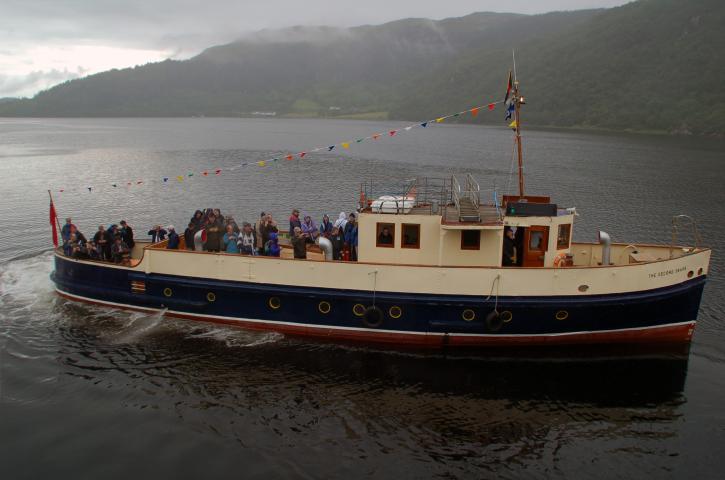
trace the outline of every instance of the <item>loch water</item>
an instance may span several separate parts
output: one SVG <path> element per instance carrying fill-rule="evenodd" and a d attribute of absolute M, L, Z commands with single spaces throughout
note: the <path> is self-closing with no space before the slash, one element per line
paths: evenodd
<path fill-rule="evenodd" d="M 355 208 L 361 180 L 372 180 L 378 191 L 396 193 L 409 177 L 473 173 L 487 197 L 513 191 L 511 134 L 506 128 L 436 124 L 355 144 L 355 139 L 399 127 L 398 123 L 361 121 L 193 118 L 189 119 L 0 119 L 0 465 L 2 478 L 499 478 L 723 478 L 725 455 L 725 140 L 532 129 L 524 137 L 527 193 L 551 195 L 558 205 L 577 207 L 574 240 L 594 241 L 600 228 L 622 243 L 669 243 L 673 214 L 693 215 L 705 244 L 714 251 L 691 351 L 634 356 L 607 352 L 569 353 L 541 356 L 518 352 L 484 352 L 474 355 L 388 351 L 362 346 L 338 345 L 77 304 L 58 298 L 48 277 L 52 269 L 47 189 L 52 190 L 60 217 L 70 216 L 87 236 L 101 225 L 127 220 L 141 239 L 154 223 L 175 224 L 180 231 L 196 208 L 216 207 L 240 220 L 254 221 L 262 211 L 271 212 L 284 225 L 293 206 L 319 219 Z M 353 146 L 260 165 L 255 162 L 349 140 Z M 689 230 L 681 231 L 682 242 L 693 242 Z"/>

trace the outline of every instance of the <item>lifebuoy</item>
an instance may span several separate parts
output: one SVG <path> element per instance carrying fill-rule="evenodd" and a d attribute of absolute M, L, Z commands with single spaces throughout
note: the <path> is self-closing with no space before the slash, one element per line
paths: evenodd
<path fill-rule="evenodd" d="M 565 253 L 559 253 L 554 259 L 554 261 L 553 266 L 559 268 L 564 267 L 567 256 Z"/>
<path fill-rule="evenodd" d="M 498 332 L 502 327 L 504 322 L 497 310 L 493 310 L 487 315 L 486 319 L 486 323 L 487 329 L 491 332 Z"/>
<path fill-rule="evenodd" d="M 368 306 L 363 315 L 363 323 L 368 327 L 375 328 L 381 326 L 383 322 L 384 317 L 384 313 L 381 309 L 376 306 Z"/>

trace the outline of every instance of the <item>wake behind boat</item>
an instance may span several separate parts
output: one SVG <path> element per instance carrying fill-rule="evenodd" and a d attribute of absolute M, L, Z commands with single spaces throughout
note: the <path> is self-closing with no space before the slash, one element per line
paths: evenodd
<path fill-rule="evenodd" d="M 169 240 L 135 243 L 124 265 L 71 257 L 58 247 L 55 252 L 55 270 L 51 275 L 59 295 L 72 300 L 147 312 L 166 311 L 165 315 L 309 337 L 437 348 L 538 345 L 687 343 L 691 340 L 709 265 L 710 250 L 701 246 L 692 221 L 694 245 L 678 245 L 676 234 L 685 216 L 673 218 L 673 237 L 668 245 L 611 244 L 608 234 L 599 232 L 599 244 L 572 242 L 576 210 L 558 205 L 550 197 L 525 195 L 522 162 L 520 108 L 525 102 L 510 76 L 505 102 L 512 116 L 519 163 L 519 192 L 488 204 L 481 201 L 481 187 L 473 176 L 413 179 L 399 192 L 377 192 L 371 183 L 361 185 L 356 221 L 356 243 L 342 259 L 333 253 L 331 242 L 322 234 L 298 256 L 301 232 L 287 232 L 289 243 L 281 234 L 280 256 L 262 256 L 187 249 L 183 237 L 177 249 L 167 249 Z"/>

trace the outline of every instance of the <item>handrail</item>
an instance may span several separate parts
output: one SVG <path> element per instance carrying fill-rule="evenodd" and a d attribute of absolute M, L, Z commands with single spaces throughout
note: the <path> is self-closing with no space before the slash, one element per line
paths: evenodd
<path fill-rule="evenodd" d="M 477 210 L 480 205 L 480 186 L 469 172 L 466 176 L 466 193 Z"/>
<path fill-rule="evenodd" d="M 460 204 L 461 190 L 461 186 L 458 180 L 455 176 L 452 176 L 452 192 L 454 204 L 460 216 Z"/>
<path fill-rule="evenodd" d="M 694 219 L 688 215 L 680 214 L 672 217 L 672 241 L 670 247 L 670 260 L 673 256 L 673 252 L 678 238 L 679 229 L 682 220 L 688 220 L 692 230 L 693 239 L 695 243 L 694 249 L 698 249 L 701 243 L 701 239 Z"/>

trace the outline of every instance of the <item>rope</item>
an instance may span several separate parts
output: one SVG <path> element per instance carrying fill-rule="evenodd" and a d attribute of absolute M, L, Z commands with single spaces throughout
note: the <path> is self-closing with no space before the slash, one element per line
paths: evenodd
<path fill-rule="evenodd" d="M 499 293 L 500 278 L 500 274 L 496 274 L 498 275 L 493 279 L 490 292 L 488 296 L 483 300 L 483 302 L 487 302 L 491 297 L 493 295 L 494 285 L 496 286 L 496 291 L 494 311 L 498 313 L 497 309 Z"/>

